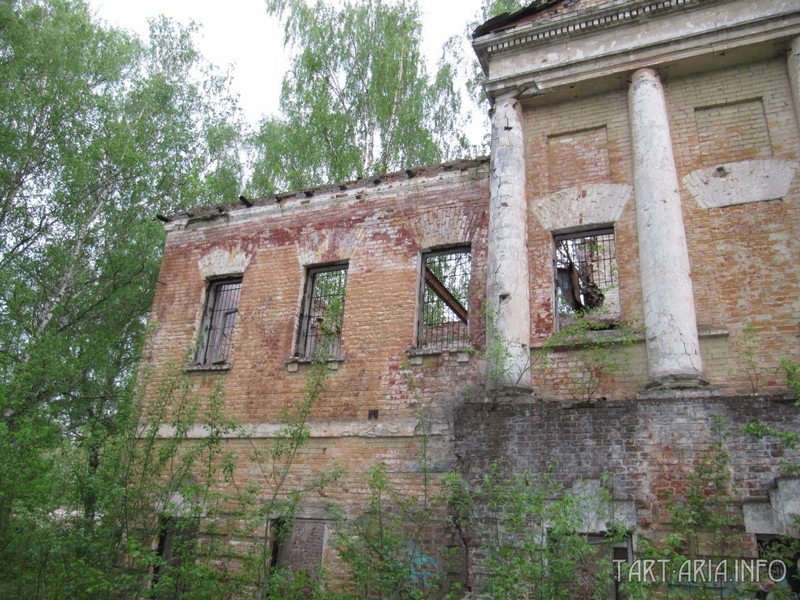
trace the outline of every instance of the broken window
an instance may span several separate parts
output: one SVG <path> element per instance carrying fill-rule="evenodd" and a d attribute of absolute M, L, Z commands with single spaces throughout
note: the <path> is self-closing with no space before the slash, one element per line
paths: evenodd
<path fill-rule="evenodd" d="M 229 364 L 232 347 L 232 340 L 235 323 L 238 311 L 239 299 L 242 283 L 242 277 L 228 279 L 210 282 L 207 293 L 206 306 L 203 317 L 200 341 L 195 360 L 196 365 L 204 367 L 223 366 Z"/>
<path fill-rule="evenodd" d="M 347 265 L 333 265 L 308 269 L 306 286 L 300 318 L 296 355 L 302 358 L 334 358 L 340 353 L 347 273 Z"/>
<path fill-rule="evenodd" d="M 469 247 L 424 253 L 422 259 L 422 279 L 421 314 L 418 337 L 418 347 L 426 349 L 441 349 L 462 347 L 469 344 L 469 289 L 471 273 L 471 253 Z"/>
<path fill-rule="evenodd" d="M 613 228 L 601 229 L 554 236 L 555 248 L 555 275 L 557 296 L 556 301 L 559 327 L 567 326 L 579 315 L 591 315 L 592 320 L 599 325 L 612 326 L 617 323 L 620 315 L 615 237 Z"/>

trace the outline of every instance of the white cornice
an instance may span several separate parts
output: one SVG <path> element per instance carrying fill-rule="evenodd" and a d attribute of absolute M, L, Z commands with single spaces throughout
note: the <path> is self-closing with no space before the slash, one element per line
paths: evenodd
<path fill-rule="evenodd" d="M 558 18 L 551 17 L 517 26 L 506 32 L 489 34 L 475 41 L 474 47 L 490 73 L 485 86 L 488 95 L 493 98 L 504 94 L 535 95 L 562 86 L 628 72 L 646 66 L 655 66 L 793 37 L 800 34 L 800 2 L 787 0 L 665 0 L 661 2 L 634 0 Z"/>
<path fill-rule="evenodd" d="M 618 26 L 643 17 L 649 17 L 682 6 L 699 4 L 704 0 L 663 0 L 659 1 L 647 0 L 626 1 L 564 15 L 554 15 L 540 21 L 530 21 L 496 33 L 488 34 L 474 41 L 473 46 L 479 54 L 490 54 L 507 51 L 521 46 L 539 43 L 551 43 L 556 37 L 586 33 L 596 30 Z"/>

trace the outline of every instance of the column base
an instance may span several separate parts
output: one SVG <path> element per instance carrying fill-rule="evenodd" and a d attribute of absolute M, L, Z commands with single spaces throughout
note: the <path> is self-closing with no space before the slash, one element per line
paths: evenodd
<path fill-rule="evenodd" d="M 645 391 L 636 393 L 637 400 L 657 399 L 692 398 L 702 398 L 719 395 L 719 390 L 709 386 L 709 382 L 703 377 L 699 375 L 667 375 L 651 380 L 647 385 Z"/>
<path fill-rule="evenodd" d="M 701 375 L 697 374 L 672 374 L 665 375 L 651 379 L 645 386 L 646 390 L 663 389 L 697 389 L 708 388 L 709 384 L 708 380 Z"/>

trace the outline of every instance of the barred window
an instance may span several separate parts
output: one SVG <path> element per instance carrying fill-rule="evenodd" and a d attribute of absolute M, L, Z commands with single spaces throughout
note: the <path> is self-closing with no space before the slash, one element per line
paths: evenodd
<path fill-rule="evenodd" d="M 209 282 L 200 340 L 194 364 L 203 367 L 223 366 L 229 364 L 232 347 L 232 340 L 235 322 L 238 312 L 239 299 L 242 283 L 241 277 Z"/>
<path fill-rule="evenodd" d="M 612 326 L 618 322 L 620 313 L 615 236 L 613 228 L 601 229 L 554 236 L 555 248 L 555 277 L 557 293 L 556 301 L 559 327 L 567 326 L 579 315 L 591 315 L 592 320 L 601 325 Z"/>
<path fill-rule="evenodd" d="M 333 265 L 308 269 L 306 285 L 298 332 L 298 337 L 296 355 L 301 358 L 332 358 L 339 355 L 341 347 L 341 336 L 343 321 L 347 272 L 347 265 Z"/>
<path fill-rule="evenodd" d="M 463 247 L 455 249 L 425 253 L 422 258 L 421 314 L 419 320 L 418 347 L 433 350 L 463 347 L 469 344 L 469 290 L 471 274 L 471 253 L 469 248 Z"/>

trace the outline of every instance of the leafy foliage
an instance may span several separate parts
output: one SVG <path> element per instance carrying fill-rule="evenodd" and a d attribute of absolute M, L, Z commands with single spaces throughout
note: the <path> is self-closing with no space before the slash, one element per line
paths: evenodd
<path fill-rule="evenodd" d="M 588 508 L 587 499 L 565 491 L 551 472 L 535 473 L 530 471 L 508 474 L 495 462 L 479 484 L 471 488 L 456 476 L 449 476 L 451 518 L 457 529 L 468 532 L 481 543 L 477 551 L 476 569 L 482 573 L 480 594 L 497 599 L 531 598 L 540 599 L 571 598 L 579 597 L 605 598 L 613 576 L 610 557 L 604 554 L 613 544 L 622 542 L 627 532 L 613 522 L 613 515 L 607 514 L 608 533 L 595 545 L 580 530 Z M 603 500 L 609 500 L 607 492 L 603 491 Z"/>
<path fill-rule="evenodd" d="M 596 311 L 586 311 L 575 316 L 571 324 L 562 328 L 549 339 L 542 350 L 543 354 L 553 359 L 554 353 L 562 346 L 569 349 L 571 362 L 564 383 L 564 389 L 572 399 L 589 401 L 596 399 L 597 395 L 616 373 L 620 371 L 630 358 L 626 350 L 636 339 L 634 332 L 624 324 L 615 325 L 614 329 L 608 330 L 595 319 Z"/>
<path fill-rule="evenodd" d="M 454 87 L 452 67 L 443 62 L 434 76 L 427 75 L 420 52 L 421 25 L 416 0 L 392 3 L 388 0 L 345 1 L 337 7 L 320 0 L 310 7 L 304 0 L 267 0 L 267 12 L 284 20 L 286 44 L 296 47 L 291 69 L 284 79 L 281 98 L 282 117 L 265 119 L 252 141 L 255 156 L 251 186 L 254 194 L 268 194 L 280 189 L 294 189 L 335 181 L 342 181 L 411 166 L 436 163 L 453 156 L 466 147 L 454 117 L 459 113 L 460 98 Z"/>
<path fill-rule="evenodd" d="M 642 559 L 659 561 L 668 567 L 661 572 L 665 579 L 660 576 L 629 582 L 624 586 L 632 599 L 656 596 L 676 599 L 748 598 L 752 597 L 753 585 L 742 577 L 737 581 L 734 577 L 735 567 L 731 561 L 742 558 L 742 516 L 734 504 L 731 471 L 731 459 L 726 442 L 728 435 L 725 418 L 717 416 L 711 422 L 712 443 L 708 452 L 702 453 L 686 476 L 685 490 L 665 491 L 661 498 L 670 509 L 673 530 L 662 544 L 652 544 L 645 539 L 639 541 L 637 553 Z M 695 559 L 702 559 L 707 564 L 713 564 L 715 569 L 721 564 L 729 564 L 730 579 L 726 581 L 691 573 L 686 570 Z"/>
<path fill-rule="evenodd" d="M 781 430 L 761 422 L 753 422 L 744 426 L 743 431 L 754 436 L 759 440 L 768 437 L 773 437 L 779 440 L 789 450 L 795 450 L 800 449 L 800 434 L 794 431 Z M 800 368 L 794 363 L 785 358 L 781 360 L 780 367 L 785 373 L 787 385 L 792 391 L 795 401 L 795 405 L 800 405 Z M 788 476 L 795 476 L 800 470 L 800 463 L 783 461 L 781 466 Z"/>
<path fill-rule="evenodd" d="M 183 29 L 164 19 L 152 22 L 149 43 L 98 24 L 82 0 L 14 0 L 0 4 L 0 197 L 0 414 L 0 558 L 4 565 L 0 587 L 13 597 L 55 597 L 79 597 L 94 585 L 94 576 L 114 553 L 108 546 L 121 532 L 102 524 L 109 509 L 103 498 L 110 480 L 103 473 L 123 431 L 130 431 L 132 382 L 157 276 L 164 231 L 151 217 L 234 194 L 241 174 L 235 146 L 239 135 L 235 104 L 227 92 L 227 80 L 208 66 L 192 47 L 192 29 Z"/>
<path fill-rule="evenodd" d="M 441 575 L 439 563 L 429 555 L 436 552 L 430 540 L 425 537 L 426 530 L 434 521 L 437 506 L 423 498 L 401 495 L 389 478 L 385 463 L 380 463 L 368 471 L 368 503 L 356 518 L 346 522 L 341 518 L 335 543 L 341 558 L 348 567 L 351 583 L 350 592 L 339 592 L 342 598 L 369 598 L 418 600 L 441 597 Z"/>

